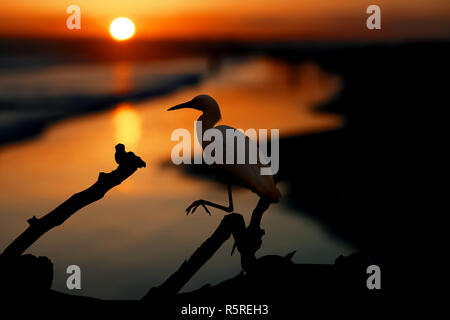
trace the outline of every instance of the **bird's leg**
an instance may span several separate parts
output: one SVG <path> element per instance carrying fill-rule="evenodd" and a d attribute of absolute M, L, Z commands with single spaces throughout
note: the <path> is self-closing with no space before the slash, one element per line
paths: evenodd
<path fill-rule="evenodd" d="M 224 211 L 229 213 L 233 211 L 234 209 L 233 205 L 232 194 L 231 185 L 227 184 L 228 190 L 228 196 L 229 202 L 228 206 L 225 206 L 221 205 L 205 200 L 201 199 L 193 202 L 186 210 L 186 215 L 193 214 L 198 207 L 201 206 L 205 209 L 208 214 L 211 215 L 209 210 L 208 210 L 207 206 L 213 207 Z"/>

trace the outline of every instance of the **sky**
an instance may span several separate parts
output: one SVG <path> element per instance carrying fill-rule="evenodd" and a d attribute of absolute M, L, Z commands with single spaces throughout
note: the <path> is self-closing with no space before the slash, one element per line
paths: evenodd
<path fill-rule="evenodd" d="M 441 38 L 448 39 L 450 35 L 450 0 L 381 0 L 376 1 L 354 0 L 339 1 L 333 0 L 310 0 L 306 1 L 292 0 L 215 0 L 166 0 L 162 1 L 124 0 L 21 0 L 3 2 L 0 11 L 0 36 L 15 37 L 109 37 L 108 30 L 109 24 L 114 18 L 122 16 L 130 18 L 136 24 L 136 38 L 150 39 L 161 38 L 228 38 L 273 39 L 293 38 L 300 39 L 358 39 L 371 38 L 416 39 Z M 366 9 L 370 4 L 377 4 L 381 9 L 382 31 L 368 31 L 365 25 L 367 16 Z M 67 30 L 65 22 L 68 16 L 65 9 L 72 4 L 77 4 L 81 9 L 81 30 Z"/>

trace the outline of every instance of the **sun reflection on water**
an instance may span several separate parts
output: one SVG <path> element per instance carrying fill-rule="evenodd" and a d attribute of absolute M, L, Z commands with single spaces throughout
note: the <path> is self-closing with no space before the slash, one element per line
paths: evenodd
<path fill-rule="evenodd" d="M 127 146 L 128 149 L 132 149 L 136 148 L 139 142 L 140 138 L 142 134 L 141 121 L 140 117 L 138 113 L 132 105 L 128 103 L 120 103 L 116 108 L 113 113 L 113 119 L 115 127 L 115 139 L 116 143 L 122 143 Z"/>

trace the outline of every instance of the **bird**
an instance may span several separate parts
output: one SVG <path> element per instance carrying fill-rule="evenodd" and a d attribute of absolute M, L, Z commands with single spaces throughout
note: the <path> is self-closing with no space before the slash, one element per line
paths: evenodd
<path fill-rule="evenodd" d="M 168 111 L 190 108 L 201 111 L 202 115 L 196 120 L 202 122 L 203 131 L 213 128 L 218 129 L 222 134 L 225 147 L 228 143 L 232 143 L 235 141 L 227 141 L 226 130 L 232 129 L 235 135 L 242 135 L 245 139 L 245 149 L 246 158 L 243 164 L 235 163 L 231 164 L 223 162 L 222 164 L 214 163 L 214 170 L 225 179 L 228 191 L 228 206 L 221 205 L 213 202 L 201 199 L 193 202 L 186 210 L 186 214 L 194 213 L 199 206 L 202 206 L 209 215 L 211 215 L 208 206 L 230 213 L 234 210 L 231 186 L 233 184 L 242 186 L 254 192 L 268 203 L 277 203 L 281 198 L 281 194 L 276 185 L 273 175 L 261 175 L 261 168 L 265 167 L 258 158 L 257 163 L 253 164 L 248 161 L 249 150 L 257 150 L 259 155 L 261 155 L 257 147 L 256 142 L 251 139 L 240 131 L 232 127 L 225 125 L 214 126 L 221 120 L 221 114 L 219 106 L 215 99 L 208 95 L 203 94 L 196 96 L 190 101 L 179 104 L 168 109 Z M 201 133 L 197 129 L 197 136 L 204 150 L 211 141 L 205 141 L 200 137 Z M 234 154 L 235 160 L 237 155 L 236 145 L 234 145 Z M 223 148 L 223 156 L 225 160 L 227 148 Z"/>
<path fill-rule="evenodd" d="M 116 153 L 115 151 L 115 159 L 116 163 L 120 166 L 135 167 L 139 168 L 146 167 L 146 163 L 139 157 L 137 156 L 132 152 L 126 152 L 125 150 L 125 146 L 120 143 L 115 146 Z"/>

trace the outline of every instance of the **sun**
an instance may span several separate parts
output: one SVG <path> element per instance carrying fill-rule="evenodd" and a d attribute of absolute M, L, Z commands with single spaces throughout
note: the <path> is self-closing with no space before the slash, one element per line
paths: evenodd
<path fill-rule="evenodd" d="M 133 36 L 135 32 L 135 28 L 134 24 L 130 19 L 123 17 L 119 17 L 112 21 L 112 22 L 109 29 L 111 35 L 115 40 L 119 41 L 123 41 L 129 39 Z"/>

